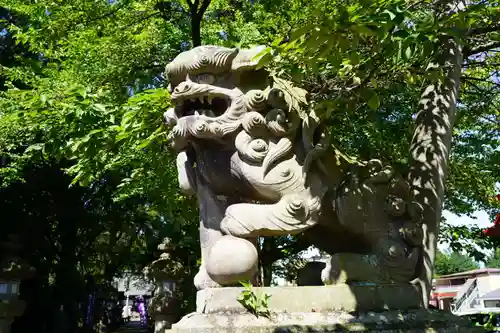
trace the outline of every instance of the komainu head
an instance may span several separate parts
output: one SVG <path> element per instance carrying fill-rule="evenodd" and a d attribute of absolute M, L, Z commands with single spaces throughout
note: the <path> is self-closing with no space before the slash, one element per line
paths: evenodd
<path fill-rule="evenodd" d="M 212 46 L 201 46 L 182 53 L 166 66 L 166 70 L 173 107 L 165 113 L 166 122 L 173 127 L 169 137 L 172 148 L 182 150 L 194 139 L 205 139 L 220 140 L 229 134 L 236 133 L 242 128 L 252 132 L 259 131 L 265 136 L 288 136 L 298 127 L 299 117 L 299 106 L 289 88 L 282 80 L 273 77 L 268 71 L 258 68 L 259 54 L 263 52 L 263 47 L 243 50 Z"/>
<path fill-rule="evenodd" d="M 264 101 L 264 95 L 257 93 L 252 93 L 252 89 L 264 89 L 267 85 L 267 73 L 256 69 L 257 65 L 256 56 L 262 51 L 262 47 L 241 51 L 243 50 L 212 46 L 201 46 L 182 53 L 166 66 L 166 73 L 169 83 L 169 90 L 174 107 L 166 112 L 165 116 L 167 123 L 174 126 L 170 136 L 171 142 L 174 149 L 182 150 L 191 138 L 210 138 L 217 139 L 235 131 L 240 127 L 241 119 L 254 105 Z"/>

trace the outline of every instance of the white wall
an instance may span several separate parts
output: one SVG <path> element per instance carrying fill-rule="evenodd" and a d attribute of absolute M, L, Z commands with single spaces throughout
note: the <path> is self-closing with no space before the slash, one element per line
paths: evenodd
<path fill-rule="evenodd" d="M 500 289 L 500 275 L 491 275 L 487 276 L 477 277 L 478 289 L 479 295 L 480 297 L 496 289 Z"/>

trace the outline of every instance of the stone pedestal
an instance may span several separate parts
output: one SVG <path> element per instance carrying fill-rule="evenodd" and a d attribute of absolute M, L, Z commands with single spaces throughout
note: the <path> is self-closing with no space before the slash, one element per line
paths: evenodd
<path fill-rule="evenodd" d="M 237 333 L 334 332 L 409 332 L 413 333 L 422 332 L 480 332 L 467 320 L 445 312 L 423 310 L 420 301 L 419 290 L 410 285 L 362 286 L 337 285 L 333 286 L 255 288 L 255 294 L 264 292 L 270 294 L 269 309 L 272 314 L 268 317 L 257 317 L 246 310 L 237 300 L 242 288 L 229 288 L 207 289 L 199 292 L 197 296 L 197 312 L 188 315 L 172 326 L 172 333 L 199 333 L 203 332 L 224 333 Z"/>

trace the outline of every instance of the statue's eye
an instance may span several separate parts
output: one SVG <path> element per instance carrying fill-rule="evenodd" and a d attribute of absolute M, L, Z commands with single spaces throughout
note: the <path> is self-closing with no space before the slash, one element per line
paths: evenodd
<path fill-rule="evenodd" d="M 197 83 L 202 84 L 213 84 L 215 81 L 215 77 L 213 74 L 203 73 L 205 74 L 201 74 L 197 75 L 196 79 Z"/>

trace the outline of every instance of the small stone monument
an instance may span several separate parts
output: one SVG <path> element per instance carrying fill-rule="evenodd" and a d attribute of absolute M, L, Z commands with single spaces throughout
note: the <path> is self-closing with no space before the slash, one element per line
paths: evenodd
<path fill-rule="evenodd" d="M 182 265 L 175 263 L 172 259 L 169 250 L 172 245 L 170 239 L 166 238 L 157 248 L 162 252 L 159 258 L 146 267 L 144 272 L 147 278 L 154 281 L 155 285 L 155 289 L 148 305 L 148 311 L 154 322 L 154 332 L 159 333 L 171 328 L 171 325 L 178 319 L 180 301 L 177 296 L 176 287 L 176 283 L 179 277 L 183 272 Z"/>
<path fill-rule="evenodd" d="M 9 333 L 11 324 L 15 318 L 21 316 L 24 311 L 26 305 L 23 300 L 18 299 L 21 281 L 33 275 L 34 269 L 22 261 L 18 256 L 18 252 L 21 247 L 16 235 L 9 235 L 8 241 L 1 243 L 0 266 L 0 333 Z"/>
<path fill-rule="evenodd" d="M 171 148 L 178 152 L 177 164 L 180 188 L 187 194 L 196 194 L 199 201 L 200 219 L 201 266 L 193 282 L 198 289 L 197 312 L 187 316 L 172 327 L 173 332 L 321 332 L 368 330 L 376 332 L 395 331 L 422 332 L 432 330 L 443 332 L 462 331 L 469 325 L 449 314 L 426 311 L 420 286 L 413 283 L 422 268 L 422 246 L 424 239 L 422 224 L 423 207 L 412 196 L 408 180 L 377 160 L 357 161 L 347 157 L 332 146 L 328 129 L 308 105 L 307 92 L 259 67 L 256 58 L 263 48 L 243 50 L 212 46 L 200 46 L 180 54 L 166 68 L 173 107 L 165 113 L 166 123 L 172 127 L 169 137 Z M 242 280 L 251 281 L 257 272 L 258 254 L 254 244 L 257 237 L 271 237 L 297 234 L 332 256 L 320 275 L 325 286 L 256 288 L 256 292 L 269 294 L 269 314 L 263 317 L 249 313 L 238 300 L 242 288 L 232 287 Z"/>

